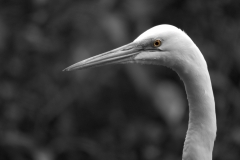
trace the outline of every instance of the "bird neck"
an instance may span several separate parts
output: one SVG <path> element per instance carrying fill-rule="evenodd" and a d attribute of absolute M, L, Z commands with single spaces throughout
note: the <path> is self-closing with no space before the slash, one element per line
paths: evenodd
<path fill-rule="evenodd" d="M 186 91 L 189 104 L 189 120 L 188 129 L 184 145 L 183 154 L 183 160 L 212 160 L 212 153 L 215 139 L 216 135 L 216 125 L 215 104 L 214 99 L 211 82 L 209 74 L 206 63 L 203 57 L 200 57 L 201 61 L 199 65 L 189 63 L 185 63 L 186 66 L 182 70 L 178 70 L 177 72 L 183 81 L 185 86 Z"/>

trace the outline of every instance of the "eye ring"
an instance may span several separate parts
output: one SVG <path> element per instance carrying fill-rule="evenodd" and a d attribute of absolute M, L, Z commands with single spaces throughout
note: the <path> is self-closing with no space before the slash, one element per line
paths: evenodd
<path fill-rule="evenodd" d="M 159 40 L 155 40 L 153 44 L 155 46 L 153 47 L 157 47 L 161 46 L 162 42 Z"/>

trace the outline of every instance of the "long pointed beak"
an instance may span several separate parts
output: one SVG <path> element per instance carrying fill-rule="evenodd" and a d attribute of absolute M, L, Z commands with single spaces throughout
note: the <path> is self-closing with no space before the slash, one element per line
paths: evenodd
<path fill-rule="evenodd" d="M 64 71 L 70 71 L 80 69 L 96 67 L 110 64 L 123 63 L 134 61 L 134 56 L 141 52 L 142 47 L 138 45 L 135 43 L 130 43 L 128 44 L 113 50 L 97 55 L 87 59 L 74 64 L 70 66 L 63 70 Z"/>

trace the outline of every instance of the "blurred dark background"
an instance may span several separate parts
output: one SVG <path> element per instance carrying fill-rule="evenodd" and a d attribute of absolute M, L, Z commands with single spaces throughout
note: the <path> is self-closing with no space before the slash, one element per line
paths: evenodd
<path fill-rule="evenodd" d="M 7 160 L 131 160 L 180 160 L 188 122 L 188 108 L 186 96 L 183 84 L 175 72 L 164 67 L 132 65 L 117 65 L 72 72 L 61 72 L 64 68 L 83 59 L 112 49 L 133 41 L 137 36 L 152 26 L 163 24 L 172 24 L 184 30 L 193 40 L 201 50 L 208 64 L 215 96 L 218 128 L 217 137 L 213 154 L 213 160 L 235 160 L 240 159 L 240 28 L 240 0 L 213 0 L 209 1 L 191 0 L 91 0 L 0 0 L 0 7 L 0 160 Z"/>

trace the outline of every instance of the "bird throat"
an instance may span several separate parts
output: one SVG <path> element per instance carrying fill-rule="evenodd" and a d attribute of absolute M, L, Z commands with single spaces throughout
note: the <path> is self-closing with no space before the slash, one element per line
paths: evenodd
<path fill-rule="evenodd" d="M 183 160 L 212 160 L 212 153 L 215 139 L 216 135 L 216 124 L 215 105 L 210 76 L 205 63 L 200 66 L 193 65 L 195 66 L 187 67 L 192 69 L 186 72 L 177 71 L 184 83 L 186 91 L 189 104 L 189 120 L 188 129 L 184 145 L 183 154 Z"/>

